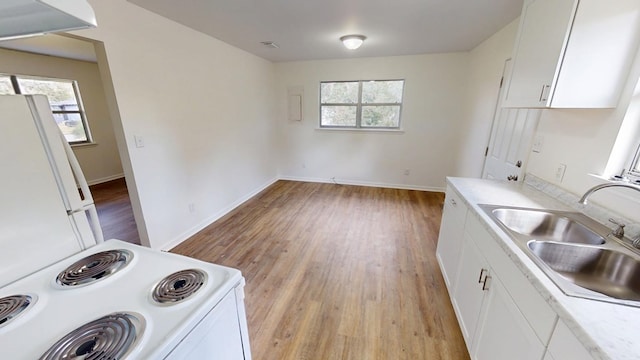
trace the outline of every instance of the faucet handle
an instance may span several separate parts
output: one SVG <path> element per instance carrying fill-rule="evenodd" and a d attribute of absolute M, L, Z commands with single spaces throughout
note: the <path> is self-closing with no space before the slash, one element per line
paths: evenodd
<path fill-rule="evenodd" d="M 615 220 L 616 219 L 610 218 L 609 221 L 610 222 L 616 225 L 617 225 L 617 227 L 612 233 L 612 235 L 620 239 L 622 239 L 624 236 L 624 230 L 625 224 Z"/>

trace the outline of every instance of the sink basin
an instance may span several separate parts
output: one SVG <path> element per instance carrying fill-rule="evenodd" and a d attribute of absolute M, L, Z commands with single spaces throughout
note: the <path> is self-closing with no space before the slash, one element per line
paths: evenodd
<path fill-rule="evenodd" d="M 577 243 L 597 245 L 604 244 L 606 239 L 579 222 L 566 216 L 561 212 L 550 212 L 541 210 L 510 208 L 497 208 L 492 211 L 492 216 L 510 230 L 519 234 L 539 240 L 548 240 L 562 242 Z"/>
<path fill-rule="evenodd" d="M 637 307 L 640 307 L 640 254 L 614 237 L 609 237 L 612 230 L 579 212 L 503 206 L 499 205 L 479 204 L 480 208 L 487 214 L 494 223 L 504 230 L 511 239 L 566 295 Z"/>
<path fill-rule="evenodd" d="M 563 278 L 576 285 L 618 299 L 640 301 L 640 261 L 633 258 L 621 252 L 597 247 L 539 241 L 529 241 L 528 247 L 534 255 L 538 257 L 541 261 Z"/>

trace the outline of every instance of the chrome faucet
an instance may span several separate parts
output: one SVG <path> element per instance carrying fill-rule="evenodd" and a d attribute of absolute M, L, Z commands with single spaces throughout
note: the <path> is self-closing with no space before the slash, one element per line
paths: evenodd
<path fill-rule="evenodd" d="M 602 189 L 612 187 L 621 187 L 633 189 L 639 192 L 640 192 L 640 186 L 631 184 L 623 183 L 607 183 L 603 184 L 597 185 L 593 187 L 586 191 L 579 201 L 579 203 L 587 205 L 587 199 L 595 192 Z"/>
<path fill-rule="evenodd" d="M 614 187 L 620 187 L 632 189 L 640 192 L 640 186 L 626 183 L 604 183 L 593 187 L 586 191 L 579 201 L 579 203 L 587 205 L 587 199 L 595 192 L 605 188 Z M 624 224 L 619 223 L 612 219 L 608 220 L 610 221 L 618 226 L 616 230 L 611 234 L 620 239 L 624 238 Z M 640 234 L 638 236 L 631 240 L 633 247 L 640 249 Z"/>

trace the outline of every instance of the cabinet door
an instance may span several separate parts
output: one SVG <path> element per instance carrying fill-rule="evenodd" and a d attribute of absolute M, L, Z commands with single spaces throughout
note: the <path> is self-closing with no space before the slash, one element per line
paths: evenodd
<path fill-rule="evenodd" d="M 446 195 L 437 247 L 436 256 L 448 289 L 451 295 L 455 286 L 454 282 L 456 278 L 463 238 L 464 228 L 467 209 L 455 192 L 448 188 Z"/>
<path fill-rule="evenodd" d="M 591 360 L 593 358 L 584 346 L 575 336 L 561 319 L 557 324 L 550 341 L 549 344 L 547 353 L 550 359 L 573 360 Z"/>
<path fill-rule="evenodd" d="M 484 279 L 488 274 L 488 267 L 484 258 L 474 242 L 465 231 L 456 285 L 452 301 L 460 326 L 462 333 L 470 353 L 481 309 L 484 296 L 484 292 L 482 288 Z"/>
<path fill-rule="evenodd" d="M 527 360 L 542 360 L 545 348 L 498 278 L 494 277 L 487 284 L 488 289 L 484 302 L 481 318 L 476 331 L 476 337 L 473 345 L 472 358 L 476 360 L 510 360 L 514 359 Z"/>
<path fill-rule="evenodd" d="M 514 64 L 505 100 L 504 107 L 545 107 L 549 105 L 553 90 L 554 82 L 560 69 L 561 60 L 575 12 L 576 0 L 534 0 L 525 4 L 522 12 L 519 33 L 514 54 Z"/>

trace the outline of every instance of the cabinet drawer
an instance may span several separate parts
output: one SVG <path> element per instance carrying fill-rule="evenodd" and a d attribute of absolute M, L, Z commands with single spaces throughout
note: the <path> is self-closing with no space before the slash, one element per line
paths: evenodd
<path fill-rule="evenodd" d="M 556 321 L 557 315 L 513 262 L 507 255 L 497 242 L 498 240 L 494 239 L 476 216 L 471 214 L 467 217 L 465 230 L 472 234 L 478 246 L 493 270 L 495 276 L 497 276 L 504 285 L 507 291 L 531 326 L 534 331 L 542 343 L 546 344 L 551 336 Z"/>
<path fill-rule="evenodd" d="M 449 214 L 451 214 L 453 221 L 460 229 L 464 229 L 467 210 L 465 203 L 461 199 L 459 195 L 449 187 L 447 187 L 445 201 L 443 210 Z"/>

